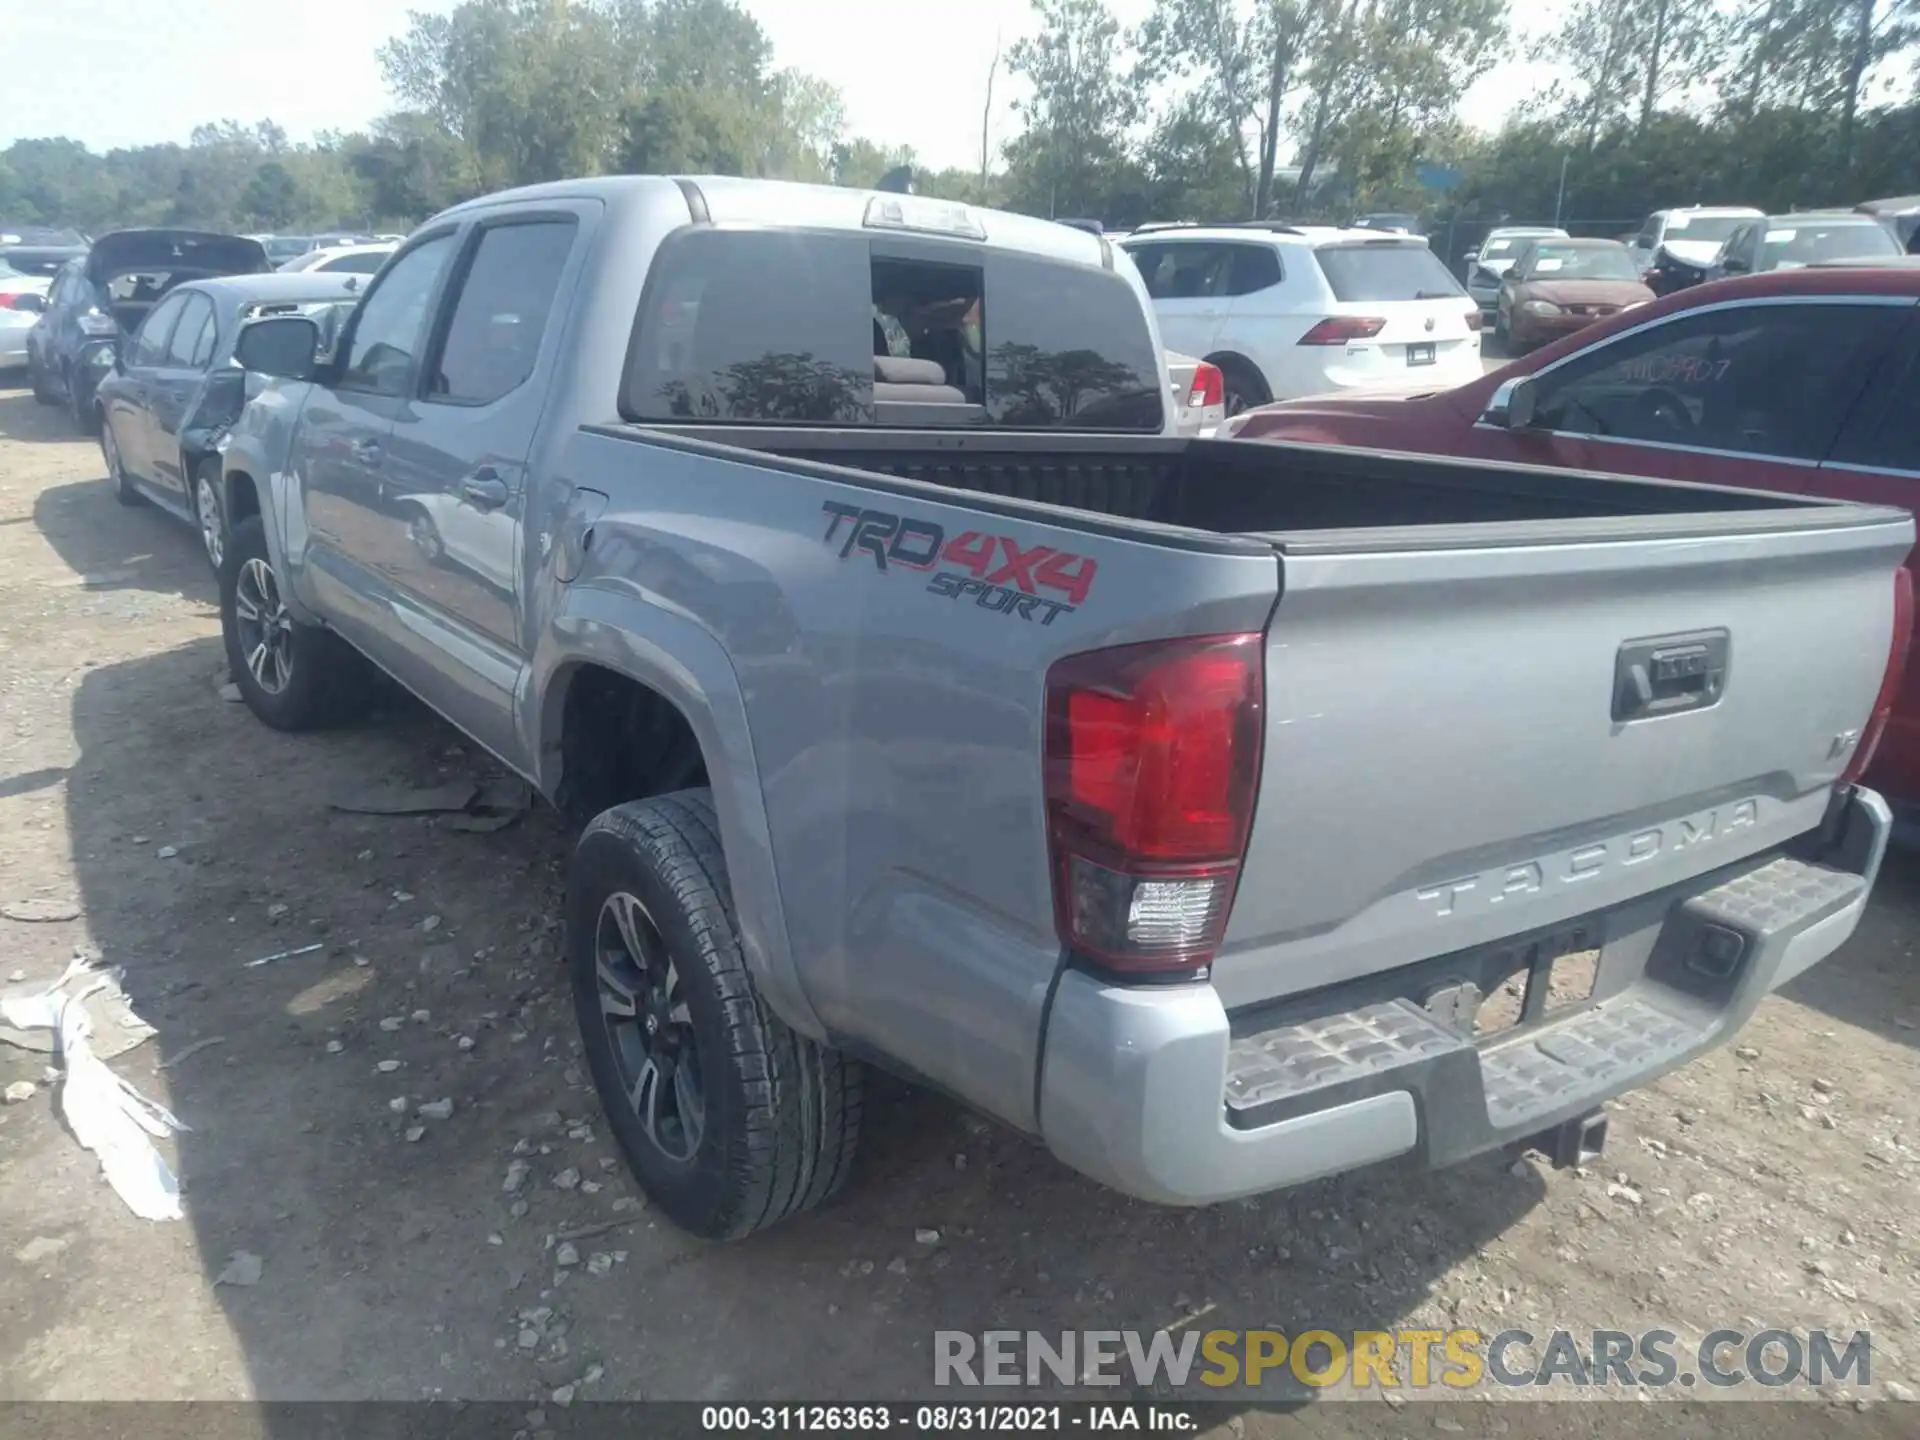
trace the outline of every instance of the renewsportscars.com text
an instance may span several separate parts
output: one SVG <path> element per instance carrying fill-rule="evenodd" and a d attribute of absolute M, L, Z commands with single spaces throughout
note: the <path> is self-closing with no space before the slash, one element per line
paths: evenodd
<path fill-rule="evenodd" d="M 1871 1334 L 1721 1329 L 1692 1344 L 1668 1330 L 1553 1332 L 1452 1330 L 1334 1331 L 1315 1329 L 1289 1335 L 1276 1330 L 1020 1332 L 935 1331 L 933 1380 L 937 1386 L 1088 1386 L 1329 1387 L 1466 1391 L 1489 1385 L 1512 1388 L 1679 1388 L 1706 1394 L 1750 1385 L 1770 1389 L 1845 1381 L 1862 1386 L 1872 1385 Z"/>

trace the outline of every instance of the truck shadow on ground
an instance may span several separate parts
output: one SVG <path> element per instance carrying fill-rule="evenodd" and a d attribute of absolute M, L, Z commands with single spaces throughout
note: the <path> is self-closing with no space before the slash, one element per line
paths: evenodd
<path fill-rule="evenodd" d="M 36 495 L 32 522 L 74 575 L 73 584 L 92 592 L 141 591 L 181 597 L 210 607 L 218 604 L 216 579 L 199 545 L 199 536 L 175 518 L 146 503 L 125 507 L 124 523 L 102 524 L 102 515 L 120 509 L 101 465 L 101 478 L 47 486 Z"/>
<path fill-rule="evenodd" d="M 649 1214 L 618 1163 L 578 1060 L 554 925 L 570 836 L 544 811 L 492 836 L 457 833 L 432 820 L 372 818 L 329 810 L 328 797 L 383 779 L 422 785 L 486 769 L 452 732 L 411 704 L 375 723 L 319 735 L 280 736 L 213 694 L 219 644 L 205 637 L 162 654 L 93 669 L 79 685 L 72 713 L 80 754 L 67 779 L 73 855 L 94 936 L 160 1035 L 117 1067 L 144 1088 L 158 1088 L 193 1130 L 176 1141 L 187 1211 L 210 1282 L 235 1250 L 262 1257 L 259 1284 L 219 1290 L 260 1398 L 535 1398 L 602 1368 L 583 1397 L 716 1398 L 929 1396 L 935 1331 L 1384 1327 L 1441 1309 L 1432 1287 L 1536 1204 L 1542 1182 L 1493 1158 L 1444 1175 L 1387 1170 L 1198 1212 L 1164 1210 L 1109 1193 L 942 1098 L 875 1080 L 862 1161 L 847 1192 L 825 1211 L 732 1247 L 696 1243 Z M 523 1189 L 503 1188 L 517 1150 L 531 1168 Z M 420 1102 L 452 1099 L 452 1119 L 420 1119 Z M 152 1061 L 218 1039 L 157 1076 Z"/>
<path fill-rule="evenodd" d="M 1873 898 L 1851 941 L 1833 956 L 1782 989 L 1781 995 L 1863 1030 L 1908 1047 L 1920 1047 L 1920 966 L 1914 955 L 1916 935 L 1920 935 L 1920 851 L 1890 847 L 1875 886 Z"/>
<path fill-rule="evenodd" d="M 25 371 L 0 378 L 0 439 L 24 443 L 50 443 L 88 441 L 63 405 L 43 405 L 35 400 L 26 385 Z"/>

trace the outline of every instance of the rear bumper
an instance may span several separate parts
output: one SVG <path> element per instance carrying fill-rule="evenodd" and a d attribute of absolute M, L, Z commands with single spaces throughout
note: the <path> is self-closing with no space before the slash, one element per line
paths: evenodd
<path fill-rule="evenodd" d="M 1040 1093 L 1041 1133 L 1058 1158 L 1116 1189 L 1165 1204 L 1203 1204 L 1278 1189 L 1413 1152 L 1436 1166 L 1531 1138 L 1685 1062 L 1737 1032 L 1764 996 L 1830 954 L 1853 934 L 1892 830 L 1889 809 L 1877 793 L 1856 789 L 1842 801 L 1821 853 L 1797 845 L 1761 855 L 1594 917 L 1600 952 L 1592 1001 L 1478 1041 L 1422 1006 L 1435 993 L 1508 964 L 1525 935 L 1489 952 L 1453 954 L 1229 1017 L 1211 986 L 1118 987 L 1076 971 L 1064 975 L 1049 1013 Z"/>
<path fill-rule="evenodd" d="M 26 365 L 28 358 L 28 347 L 27 338 L 32 328 L 31 324 L 8 324 L 4 317 L 0 317 L 0 367 L 13 367 Z"/>
<path fill-rule="evenodd" d="M 1608 317 L 1583 315 L 1536 316 L 1517 310 L 1510 319 L 1510 328 L 1516 340 L 1532 344 L 1541 344 L 1578 332 Z"/>

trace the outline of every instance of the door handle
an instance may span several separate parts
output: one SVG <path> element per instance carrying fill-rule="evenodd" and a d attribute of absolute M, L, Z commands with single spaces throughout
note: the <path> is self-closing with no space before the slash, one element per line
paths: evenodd
<path fill-rule="evenodd" d="M 462 479 L 460 488 L 463 498 L 477 509 L 484 510 L 498 509 L 506 504 L 510 496 L 508 487 L 491 468 L 483 468 Z"/>
<path fill-rule="evenodd" d="M 1730 634 L 1725 628 L 1635 641 L 1622 645 L 1617 652 L 1612 717 L 1616 723 L 1710 707 L 1718 702 L 1725 690 L 1730 650 Z"/>

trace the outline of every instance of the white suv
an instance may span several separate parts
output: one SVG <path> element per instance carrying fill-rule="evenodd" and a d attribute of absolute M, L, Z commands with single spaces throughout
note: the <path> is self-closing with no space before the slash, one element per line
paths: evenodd
<path fill-rule="evenodd" d="M 1205 358 L 1223 371 L 1227 415 L 1265 402 L 1354 389 L 1443 389 L 1480 377 L 1480 309 L 1423 239 L 1375 231 L 1258 222 L 1215 227 L 1161 225 L 1133 233 L 1124 244 L 1152 295 L 1163 342 L 1169 349 Z"/>

